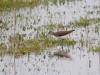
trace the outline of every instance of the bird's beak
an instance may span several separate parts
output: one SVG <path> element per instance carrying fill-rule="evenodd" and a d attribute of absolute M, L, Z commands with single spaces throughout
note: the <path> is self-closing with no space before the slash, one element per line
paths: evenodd
<path fill-rule="evenodd" d="M 45 35 L 46 37 L 50 34 L 49 33 Z"/>

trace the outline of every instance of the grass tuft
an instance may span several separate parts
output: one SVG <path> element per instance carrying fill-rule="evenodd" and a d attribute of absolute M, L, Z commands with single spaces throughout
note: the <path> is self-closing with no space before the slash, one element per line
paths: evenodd
<path fill-rule="evenodd" d="M 100 47 L 98 46 L 94 47 L 92 47 L 91 46 L 90 51 L 95 52 L 99 52 L 100 51 Z"/>

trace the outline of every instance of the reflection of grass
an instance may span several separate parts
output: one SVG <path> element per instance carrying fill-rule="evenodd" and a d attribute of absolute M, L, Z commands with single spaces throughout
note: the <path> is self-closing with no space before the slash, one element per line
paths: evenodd
<path fill-rule="evenodd" d="M 98 46 L 94 47 L 92 47 L 91 46 L 90 51 L 95 52 L 99 52 L 100 51 L 100 47 Z"/>

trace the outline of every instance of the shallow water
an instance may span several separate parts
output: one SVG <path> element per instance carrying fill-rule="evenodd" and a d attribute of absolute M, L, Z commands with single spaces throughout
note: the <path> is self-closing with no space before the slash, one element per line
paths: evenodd
<path fill-rule="evenodd" d="M 0 57 L 0 75 L 14 75 L 14 71 L 16 71 L 16 75 L 67 75 L 100 75 L 100 53 L 96 52 L 98 53 L 89 52 L 89 47 L 94 46 L 100 46 L 100 28 L 99 30 L 96 34 L 95 31 L 95 26 L 99 26 L 100 23 L 98 23 L 89 26 L 85 28 L 83 27 L 75 28 L 74 27 L 75 31 L 66 37 L 74 39 L 77 41 L 77 44 L 73 46 L 64 46 L 64 50 L 68 50 L 70 51 L 69 54 L 71 57 L 72 58 L 64 58 L 66 57 L 60 58 L 56 56 L 52 57 L 48 56 L 51 54 L 51 55 L 55 52 L 59 50 L 61 50 L 61 46 L 57 46 L 50 49 L 47 49 L 46 51 L 39 55 L 35 55 L 33 52 L 29 57 L 26 55 L 16 59 L 14 65 L 14 60 L 13 56 L 5 55 L 4 57 Z M 44 25 L 52 24 L 56 24 L 63 23 L 61 24 L 66 25 L 69 23 L 67 22 L 73 21 L 77 19 L 80 19 L 80 17 L 84 17 L 86 16 L 89 18 L 96 18 L 100 17 L 99 13 L 95 13 L 100 10 L 100 8 L 98 8 L 94 9 L 94 6 L 100 6 L 100 1 L 98 0 L 84 0 L 82 1 L 78 1 L 67 3 L 60 5 L 59 4 L 55 5 L 54 5 L 50 3 L 47 8 L 47 6 L 41 5 L 37 7 L 33 8 L 23 8 L 25 9 L 20 8 L 19 10 L 16 10 L 16 17 L 17 15 L 16 24 L 16 33 L 18 32 L 22 34 L 26 34 L 26 37 L 24 38 L 28 39 L 33 38 L 35 35 L 36 37 L 36 32 L 32 29 L 28 29 L 25 31 L 24 32 L 21 28 L 21 26 L 26 26 L 30 28 L 32 25 L 32 28 Z M 3 40 L 0 39 L 0 42 L 4 42 L 7 43 L 8 41 L 8 37 L 12 34 L 13 34 L 14 29 L 12 25 L 12 27 L 10 27 L 13 23 L 14 19 L 14 12 L 12 9 L 11 11 L 7 12 L 9 11 L 2 12 L 0 15 L 0 19 L 7 24 L 10 29 L 7 31 L 2 31 L 4 32 L 3 35 L 7 36 L 7 38 Z M 80 41 L 80 40 L 84 40 L 85 42 L 82 46 L 82 44 Z M 88 14 L 88 12 L 90 12 L 93 11 L 93 14 Z M 73 28 L 68 28 L 71 29 Z M 20 17 L 19 15 L 20 13 Z M 30 35 L 31 34 L 33 35 Z"/>

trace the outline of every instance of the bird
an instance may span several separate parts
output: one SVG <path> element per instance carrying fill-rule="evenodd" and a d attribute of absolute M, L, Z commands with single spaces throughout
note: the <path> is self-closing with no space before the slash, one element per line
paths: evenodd
<path fill-rule="evenodd" d="M 49 35 L 53 35 L 54 36 L 62 39 L 62 51 L 63 49 L 63 40 L 66 38 L 61 37 L 67 35 L 73 32 L 74 31 L 76 30 L 70 30 L 68 31 L 59 31 L 55 32 L 51 31 L 48 32 Z"/>
<path fill-rule="evenodd" d="M 49 31 L 48 35 L 49 34 L 52 35 L 56 37 L 59 37 L 64 36 L 76 30 L 70 30 L 68 31 L 56 31 L 58 32 Z"/>

